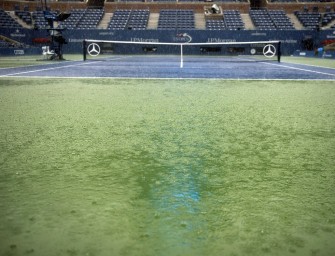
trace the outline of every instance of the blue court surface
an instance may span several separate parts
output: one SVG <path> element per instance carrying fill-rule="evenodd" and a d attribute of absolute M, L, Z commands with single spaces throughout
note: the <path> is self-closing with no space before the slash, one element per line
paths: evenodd
<path fill-rule="evenodd" d="M 110 58 L 81 61 L 54 61 L 47 65 L 39 65 L 38 62 L 34 66 L 15 68 L 6 68 L 0 69 L 0 77 L 41 77 L 80 78 L 152 78 L 168 78 L 189 79 L 193 78 L 232 79 L 263 79 L 330 80 L 335 80 L 335 69 L 306 65 L 272 61 L 253 61 L 242 58 L 231 59 L 222 57 L 202 57 L 185 56 L 181 68 L 181 61 L 180 56 L 130 56 L 115 56 Z"/>

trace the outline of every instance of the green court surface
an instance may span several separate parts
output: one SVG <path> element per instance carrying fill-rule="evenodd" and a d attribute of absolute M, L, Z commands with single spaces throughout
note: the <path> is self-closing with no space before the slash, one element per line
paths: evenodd
<path fill-rule="evenodd" d="M 58 62 L 63 62 L 61 61 L 46 60 L 43 56 L 39 55 L 24 55 L 22 56 L 0 56 L 0 68 L 7 68 L 20 67 L 37 65 L 41 65 L 54 64 Z M 70 54 L 72 55 L 68 55 L 65 57 L 65 61 L 78 61 L 83 59 L 82 55 L 76 54 Z"/>
<path fill-rule="evenodd" d="M 323 67 L 335 68 L 335 60 L 333 59 L 318 58 L 308 57 L 290 57 L 286 56 L 282 58 L 282 60 L 283 62 L 294 63 L 307 65 L 311 65 Z"/>
<path fill-rule="evenodd" d="M 278 81 L 182 79 L 145 80 L 137 79 L 84 79 L 0 78 L 0 255 L 49 255 L 89 256 L 132 255 L 146 256 L 257 255 L 299 256 L 314 255 L 332 256 L 335 251 L 335 100 L 334 81 Z"/>

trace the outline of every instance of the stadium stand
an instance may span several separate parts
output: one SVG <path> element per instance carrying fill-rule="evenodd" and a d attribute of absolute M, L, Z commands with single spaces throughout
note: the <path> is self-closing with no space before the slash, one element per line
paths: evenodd
<path fill-rule="evenodd" d="M 14 47 L 14 45 L 10 43 L 5 41 L 0 38 L 0 48 L 3 48 Z"/>
<path fill-rule="evenodd" d="M 318 29 L 320 28 L 321 14 L 317 12 L 302 12 L 296 11 L 295 14 L 298 19 L 301 23 L 306 29 Z"/>
<path fill-rule="evenodd" d="M 275 2 L 280 3 L 295 3 L 298 1 L 296 0 L 271 0 L 268 2 L 277 3 Z"/>
<path fill-rule="evenodd" d="M 335 12 L 327 12 L 327 14 L 326 12 L 322 18 L 322 21 L 321 22 L 322 26 L 326 26 L 335 20 Z"/>
<path fill-rule="evenodd" d="M 318 2 L 322 2 L 319 0 L 298 0 L 298 2 L 305 3 L 309 3 Z"/>
<path fill-rule="evenodd" d="M 334 0 L 268 0 L 269 3 L 320 3 L 327 2 L 331 2 Z"/>
<path fill-rule="evenodd" d="M 6 12 L 4 10 L 0 9 L 0 28 L 21 28 L 22 26 Z"/>
<path fill-rule="evenodd" d="M 48 23 L 45 19 L 43 12 L 44 11 L 34 11 L 32 14 L 33 21 L 33 25 L 35 29 L 44 29 L 48 28 Z"/>
<path fill-rule="evenodd" d="M 151 2 L 177 2 L 174 0 L 154 0 Z"/>
<path fill-rule="evenodd" d="M 149 10 L 133 10 L 131 13 L 131 15 L 127 25 L 127 29 L 140 30 L 144 30 L 146 29 L 149 18 L 149 14 L 150 14 Z"/>
<path fill-rule="evenodd" d="M 244 29 L 244 24 L 241 17 L 240 11 L 236 10 L 224 10 L 223 15 L 224 15 L 224 19 L 227 29 L 232 30 L 239 30 Z"/>
<path fill-rule="evenodd" d="M 281 10 L 269 10 L 268 13 L 277 29 L 282 30 L 291 30 L 295 29 L 292 23 L 286 14 L 285 11 Z"/>
<path fill-rule="evenodd" d="M 224 2 L 222 3 L 227 2 L 225 3 L 234 2 L 240 2 L 238 3 L 248 2 L 248 0 L 219 0 L 216 2 Z"/>
<path fill-rule="evenodd" d="M 206 29 L 209 30 L 239 30 L 244 29 L 244 24 L 242 20 L 240 12 L 237 10 L 227 10 L 223 11 L 223 19 L 206 19 Z"/>
<path fill-rule="evenodd" d="M 32 25 L 32 19 L 31 14 L 27 6 L 23 9 L 25 10 L 20 10 L 19 7 L 17 7 L 15 8 L 15 12 L 14 12 L 16 16 L 26 23 L 28 25 Z"/>
<path fill-rule="evenodd" d="M 144 0 L 119 0 L 119 2 L 144 2 Z"/>
<path fill-rule="evenodd" d="M 157 29 L 163 30 L 182 29 L 195 29 L 194 15 L 194 11 L 192 10 L 170 9 L 161 9 L 160 12 L 159 18 L 158 25 Z"/>
<path fill-rule="evenodd" d="M 93 29 L 97 27 L 104 14 L 104 10 L 102 9 L 85 9 L 82 16 L 79 20 L 77 24 L 77 29 Z"/>
<path fill-rule="evenodd" d="M 275 24 L 274 23 L 271 18 L 266 9 L 251 9 L 249 13 L 252 21 L 257 29 L 262 30 L 275 30 L 276 28 Z"/>
<path fill-rule="evenodd" d="M 80 20 L 83 16 L 84 12 L 84 9 L 73 9 L 70 11 L 71 15 L 71 16 L 64 21 L 59 24 L 59 27 L 64 28 L 71 29 L 75 29 Z"/>
<path fill-rule="evenodd" d="M 18 41 L 2 35 L 0 35 L 0 48 L 4 48 L 19 47 L 25 47 L 25 44 Z"/>
<path fill-rule="evenodd" d="M 150 14 L 149 10 L 119 10 L 115 11 L 112 17 L 108 26 L 108 29 L 115 30 L 144 30 L 146 29 L 149 18 L 149 14 Z"/>
<path fill-rule="evenodd" d="M 113 9 L 103 8 L 98 9 L 82 8 L 73 8 L 65 10 L 72 15 L 67 19 L 58 23 L 58 28 L 77 29 L 88 29 L 133 30 L 155 29 L 162 30 L 185 29 L 230 30 L 256 29 L 261 30 L 284 30 L 305 29 L 309 30 L 326 28 L 329 29 L 334 28 L 334 5 L 325 3 L 328 0 L 323 0 L 319 4 L 315 1 L 305 3 L 305 0 L 268 0 L 268 3 L 276 3 L 272 6 L 283 8 L 282 9 L 270 8 L 246 9 L 242 8 L 244 0 L 218 0 L 220 7 L 222 7 L 222 12 L 215 18 L 210 17 L 210 15 L 203 18 L 199 15 L 206 2 L 201 6 L 202 1 L 196 0 L 178 0 L 178 4 L 182 7 L 172 8 L 172 6 L 178 6 L 169 2 L 170 0 L 144 0 L 149 3 L 146 10 L 138 8 L 143 3 L 135 3 L 140 0 L 134 0 L 135 4 L 127 3 L 133 0 L 117 0 L 117 4 Z M 29 7 L 25 4 L 20 2 L 12 5 L 13 11 L 2 12 L 0 19 L 0 27 L 14 28 L 19 27 L 42 29 L 48 28 L 48 24 L 44 17 L 42 9 L 40 5 L 30 5 Z M 71 3 L 80 4 L 80 1 L 73 0 Z M 37 9 L 31 13 L 29 10 Z M 14 19 L 13 12 L 17 18 Z M 58 11 L 58 8 L 51 8 Z M 60 3 L 57 7 L 62 7 Z"/>
<path fill-rule="evenodd" d="M 71 11 L 70 10 L 71 16 L 59 24 L 59 28 L 76 29 L 95 29 L 98 25 L 102 18 L 104 14 L 104 10 L 102 9 L 73 9 Z"/>
<path fill-rule="evenodd" d="M 249 14 L 256 28 L 262 30 L 293 30 L 294 28 L 293 24 L 292 23 L 286 14 L 285 11 L 281 10 L 273 10 L 261 9 L 255 10 L 251 9 Z"/>
<path fill-rule="evenodd" d="M 125 30 L 127 26 L 127 23 L 130 17 L 131 11 L 132 10 L 119 10 L 115 11 L 112 17 L 108 26 L 109 29 L 114 30 Z"/>
<path fill-rule="evenodd" d="M 225 30 L 226 28 L 225 23 L 223 19 L 221 20 L 215 20 L 207 19 L 206 22 L 206 29 L 209 30 Z"/>

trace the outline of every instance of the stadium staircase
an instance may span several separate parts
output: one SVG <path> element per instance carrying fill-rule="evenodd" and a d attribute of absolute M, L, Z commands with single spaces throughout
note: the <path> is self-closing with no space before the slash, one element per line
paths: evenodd
<path fill-rule="evenodd" d="M 255 27 L 251 19 L 249 14 L 241 14 L 242 21 L 244 22 L 245 29 L 247 30 L 251 30 L 255 29 Z"/>
<path fill-rule="evenodd" d="M 287 14 L 287 15 L 291 21 L 293 25 L 295 28 L 295 29 L 299 30 L 304 29 L 303 25 L 302 24 L 298 19 L 295 14 Z"/>
<path fill-rule="evenodd" d="M 333 21 L 326 26 L 322 27 L 325 29 L 328 29 L 335 28 L 335 20 Z"/>
<path fill-rule="evenodd" d="M 8 12 L 9 16 L 10 16 L 18 23 L 24 28 L 31 29 L 32 27 L 32 25 L 28 25 L 28 24 L 18 17 L 17 17 L 13 11 L 9 11 L 11 12 Z"/>
<path fill-rule="evenodd" d="M 1 41 L 6 43 L 12 46 L 14 46 L 18 47 L 22 45 L 20 42 L 4 36 L 2 35 L 0 35 L 0 39 Z"/>
<path fill-rule="evenodd" d="M 198 29 L 206 29 L 206 24 L 204 16 L 204 14 L 200 13 L 195 13 L 194 16 L 195 24 L 195 28 Z"/>
<path fill-rule="evenodd" d="M 150 13 L 148 22 L 147 27 L 147 29 L 157 29 L 158 25 L 159 17 L 159 13 Z"/>
<path fill-rule="evenodd" d="M 105 13 L 102 18 L 100 22 L 97 27 L 99 29 L 107 29 L 109 23 L 111 18 L 112 18 L 113 14 L 114 13 Z"/>

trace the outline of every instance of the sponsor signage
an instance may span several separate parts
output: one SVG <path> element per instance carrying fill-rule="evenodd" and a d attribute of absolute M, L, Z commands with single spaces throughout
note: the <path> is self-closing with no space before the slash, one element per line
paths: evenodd
<path fill-rule="evenodd" d="M 24 55 L 24 50 L 14 50 L 14 54 L 17 55 Z"/>

